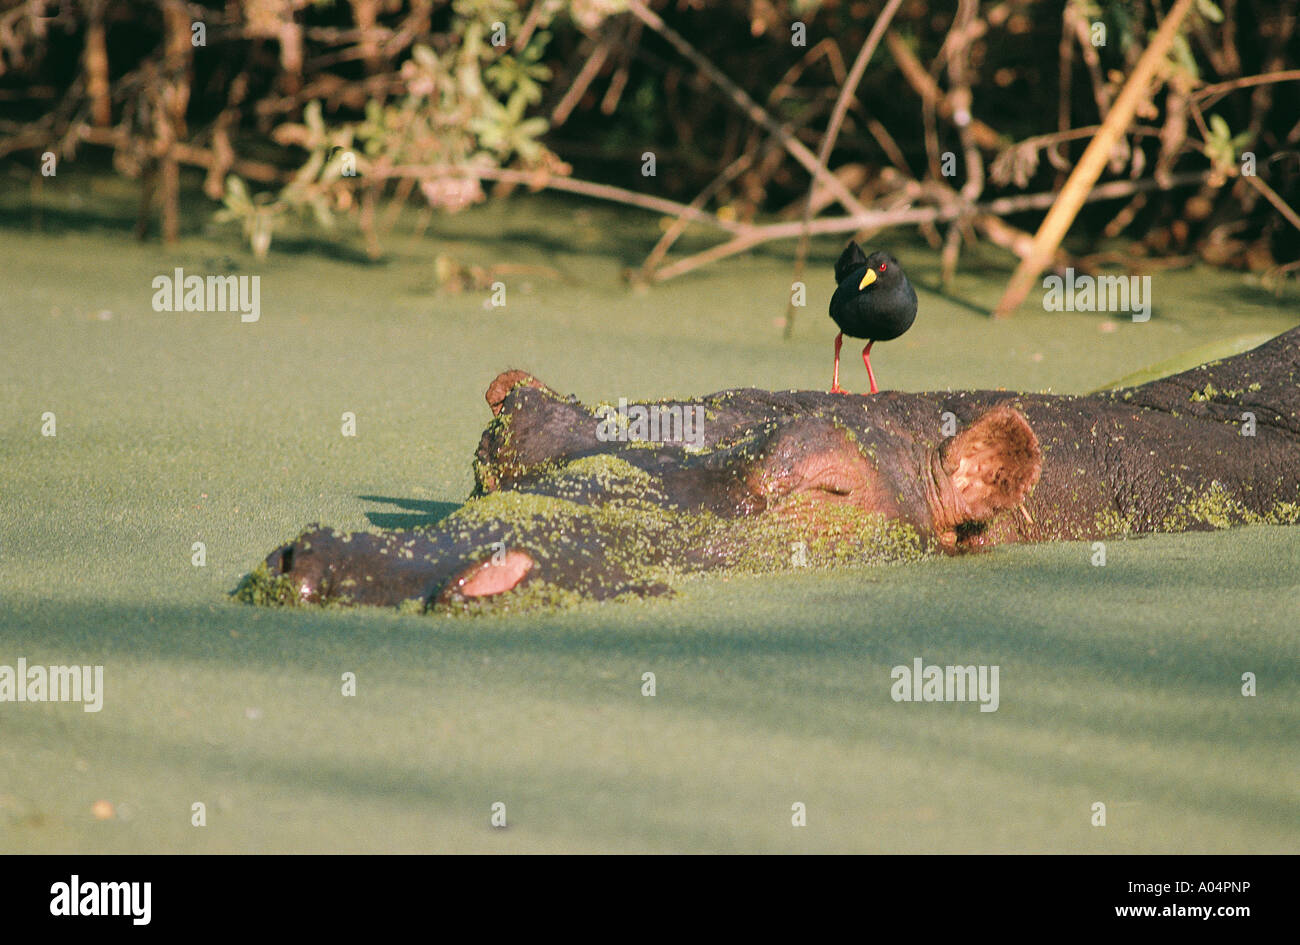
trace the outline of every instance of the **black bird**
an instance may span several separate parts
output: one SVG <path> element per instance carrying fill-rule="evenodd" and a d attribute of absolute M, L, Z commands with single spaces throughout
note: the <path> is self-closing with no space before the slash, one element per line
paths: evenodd
<path fill-rule="evenodd" d="M 835 360 L 831 393 L 847 393 L 838 385 L 839 359 L 843 336 L 869 340 L 863 351 L 863 358 L 869 377 L 871 394 L 878 392 L 868 355 L 875 342 L 896 339 L 910 328 L 917 314 L 918 298 L 895 257 L 880 250 L 867 257 L 855 241 L 851 241 L 835 265 L 835 276 L 838 286 L 830 302 L 829 315 L 841 330 L 835 341 Z"/>

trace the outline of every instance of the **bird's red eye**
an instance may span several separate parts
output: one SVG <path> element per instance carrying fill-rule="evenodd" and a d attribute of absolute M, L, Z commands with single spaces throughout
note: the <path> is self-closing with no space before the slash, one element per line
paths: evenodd
<path fill-rule="evenodd" d="M 887 268 L 887 264 L 886 264 L 881 263 L 879 272 L 885 272 Z"/>

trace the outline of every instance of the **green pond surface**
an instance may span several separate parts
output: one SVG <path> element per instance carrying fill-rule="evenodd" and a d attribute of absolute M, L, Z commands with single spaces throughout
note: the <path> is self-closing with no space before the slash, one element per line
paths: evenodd
<path fill-rule="evenodd" d="M 499 370 L 518 366 L 587 401 L 700 394 L 731 387 L 826 388 L 834 329 L 825 314 L 839 241 L 818 241 L 793 339 L 780 336 L 794 249 L 782 243 L 646 291 L 625 287 L 620 272 L 639 263 L 661 231 L 657 217 L 546 197 L 516 197 L 433 223 L 426 237 L 390 236 L 384 263 L 365 264 L 352 234 L 285 233 L 263 263 L 244 252 L 237 232 L 203 225 L 213 207 L 195 199 L 186 214 L 195 224 L 175 251 L 128 238 L 134 196 L 111 179 L 63 173 L 34 199 L 23 177 L 0 177 L 0 343 L 0 664 L 103 664 L 103 711 L 67 704 L 0 702 L 0 852 L 581 851 L 1300 852 L 1300 649 L 1300 528 L 1264 527 L 1108 542 L 1102 568 L 1088 542 L 1002 548 L 987 554 L 849 570 L 688 579 L 673 599 L 600 605 L 526 616 L 431 617 L 376 610 L 271 610 L 233 604 L 227 593 L 268 551 L 312 521 L 347 529 L 413 526 L 448 514 L 470 491 L 470 460 L 489 415 L 482 393 Z M 1153 274 L 1152 320 L 1026 308 L 1009 322 L 987 320 L 1012 264 L 996 251 L 968 253 L 950 296 L 937 292 L 938 256 L 901 233 L 888 242 L 918 286 L 922 308 L 913 331 L 873 352 L 881 386 L 909 390 L 975 387 L 1086 392 L 1193 349 L 1224 350 L 1297 324 L 1296 295 L 1275 297 L 1241 274 L 1194 269 Z M 151 281 L 173 271 L 261 275 L 261 318 L 153 311 Z M 1000 705 L 893 702 L 891 667 L 924 663 L 999 666 Z M 473 264 L 553 268 L 506 275 L 507 305 L 491 308 L 487 291 L 438 292 L 432 273 L 439 253 Z M 866 389 L 865 373 L 851 348 L 842 375 L 850 389 Z M 508 828 L 489 823 L 496 802 L 505 803 Z M 357 436 L 341 436 L 342 414 L 355 413 Z M 1242 696 L 1242 674 L 1255 673 L 1258 695 Z M 194 803 L 206 804 L 206 827 L 190 825 Z M 206 544 L 206 567 L 192 565 L 193 543 Z M 343 673 L 356 674 L 356 696 L 341 694 Z M 806 827 L 791 825 L 793 804 L 806 805 Z M 55 414 L 57 436 L 40 435 L 45 413 Z M 656 695 L 642 696 L 642 674 L 655 673 Z M 1092 826 L 1094 804 L 1106 804 L 1106 827 Z"/>

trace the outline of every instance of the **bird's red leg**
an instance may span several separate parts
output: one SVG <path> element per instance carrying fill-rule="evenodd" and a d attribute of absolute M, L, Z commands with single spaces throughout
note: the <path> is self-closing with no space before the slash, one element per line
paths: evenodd
<path fill-rule="evenodd" d="M 863 358 L 869 378 L 870 384 L 870 394 L 878 393 L 878 389 L 870 363 L 869 358 L 869 354 L 871 349 L 875 342 L 870 340 L 863 350 Z"/>
<path fill-rule="evenodd" d="M 835 339 L 835 351 L 833 381 L 830 393 L 848 393 L 838 386 L 839 364 L 843 335 L 841 331 Z"/>

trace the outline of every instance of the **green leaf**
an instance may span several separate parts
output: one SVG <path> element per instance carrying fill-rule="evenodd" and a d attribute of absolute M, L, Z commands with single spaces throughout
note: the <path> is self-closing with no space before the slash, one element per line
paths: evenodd
<path fill-rule="evenodd" d="M 1173 45 L 1175 59 L 1189 74 L 1193 78 L 1199 78 L 1199 70 L 1187 39 L 1180 33 L 1174 38 Z"/>
<path fill-rule="evenodd" d="M 223 202 L 227 211 L 224 219 L 236 219 L 251 211 L 253 207 L 247 188 L 241 178 L 232 174 L 227 177 L 226 186 Z"/>
<path fill-rule="evenodd" d="M 438 60 L 436 55 L 430 47 L 422 45 L 415 45 L 412 49 L 412 56 L 417 64 L 429 70 L 435 70 L 438 66 Z"/>
<path fill-rule="evenodd" d="M 333 227 L 334 219 L 329 209 L 327 201 L 323 195 L 318 194 L 309 201 L 309 205 L 318 224 L 323 228 L 328 229 Z"/>
<path fill-rule="evenodd" d="M 322 112 L 321 104 L 319 100 L 311 100 L 304 108 L 304 122 L 308 128 L 318 136 L 323 135 L 325 131 L 325 127 Z"/>
<path fill-rule="evenodd" d="M 1211 22 L 1216 23 L 1221 23 L 1224 19 L 1224 15 L 1217 5 L 1211 0 L 1197 0 L 1197 8 L 1202 17 Z"/>
<path fill-rule="evenodd" d="M 538 116 L 524 120 L 518 127 L 517 131 L 521 134 L 525 134 L 532 137 L 536 137 L 545 134 L 549 127 L 548 119 Z"/>

